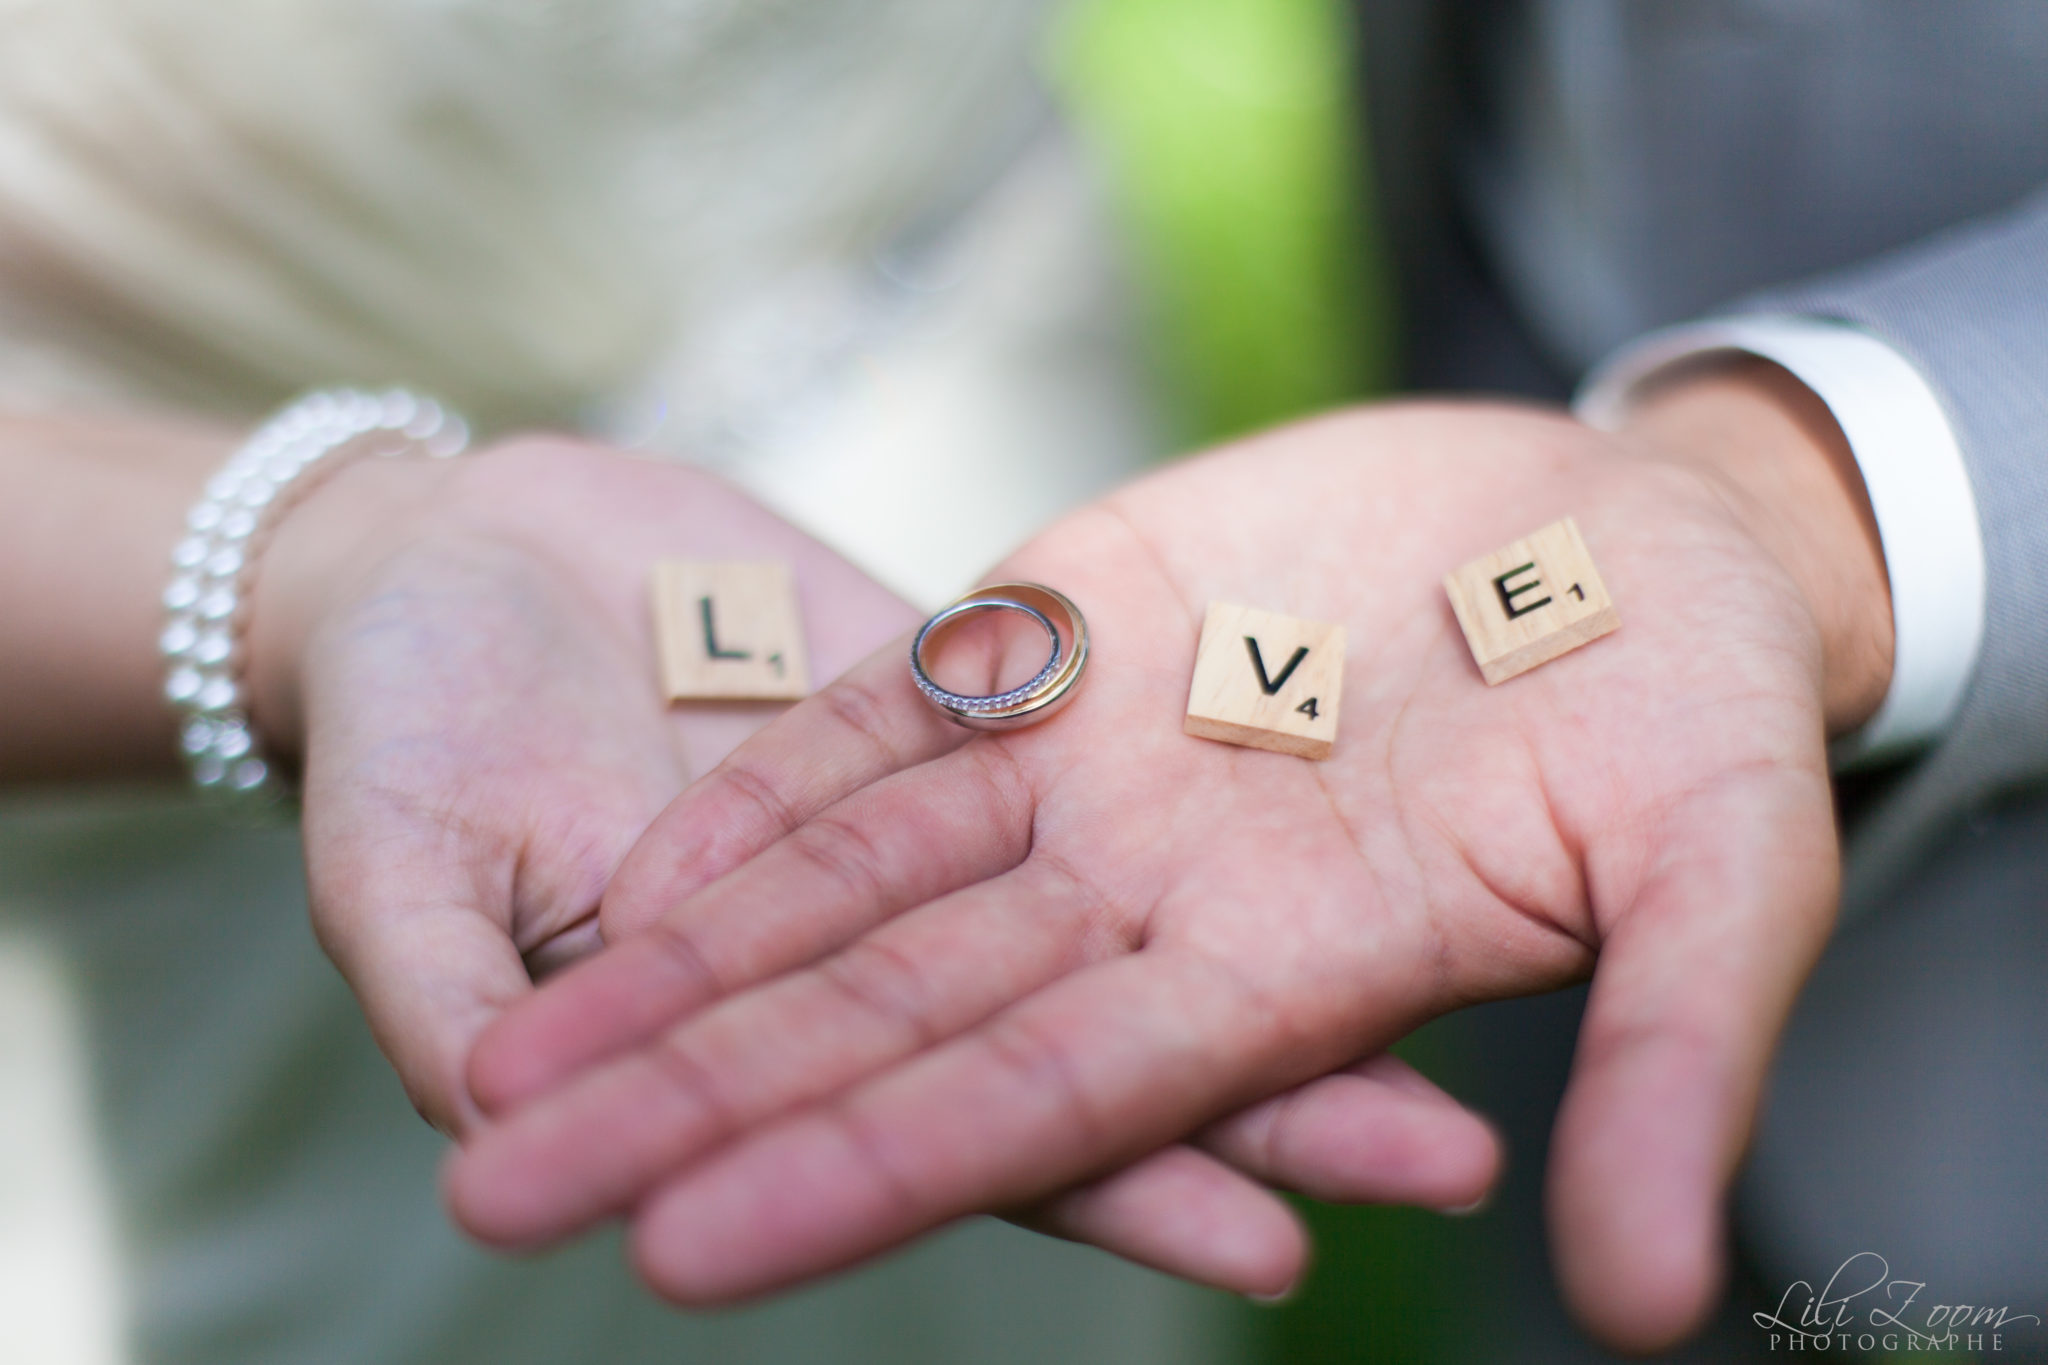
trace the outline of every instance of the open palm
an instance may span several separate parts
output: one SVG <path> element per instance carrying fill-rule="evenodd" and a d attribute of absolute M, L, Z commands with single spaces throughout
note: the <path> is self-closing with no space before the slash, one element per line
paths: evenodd
<path fill-rule="evenodd" d="M 650 566 L 659 558 L 782 560 L 795 571 L 814 665 L 827 678 L 903 629 L 916 614 L 845 561 L 721 482 L 694 471 L 555 438 L 528 438 L 454 465 L 361 465 L 307 508 L 265 580 L 276 592 L 258 618 L 277 624 L 300 592 L 315 603 L 296 666 L 305 739 L 305 834 L 315 930 L 360 997 L 373 1030 L 421 1111 L 451 1134 L 475 1125 L 462 1068 L 476 1035 L 541 974 L 600 946 L 598 907 L 612 873 L 652 819 L 685 786 L 783 708 L 778 704 L 662 704 L 656 690 L 646 593 Z M 1486 1128 L 1396 1061 L 1382 1056 L 1291 1101 L 1290 1125 L 1308 1136 L 1298 1152 L 1241 1141 L 1234 1165 L 1251 1176 L 1320 1188 L 1336 1197 L 1461 1202 L 1478 1197 L 1498 1160 Z M 1188 1275 L 1228 1277 L 1234 1258 L 1213 1242 L 1293 1236 L 1287 1213 L 1246 1175 L 1169 1150 L 1033 1212 L 1037 1223 Z M 1372 1137 L 1363 1150 L 1319 1149 L 1318 1133 Z M 1236 1120 L 1242 1134 L 1262 1133 L 1270 1117 L 1255 1111 Z M 614 915 L 604 929 L 616 940 L 636 927 Z"/>
<path fill-rule="evenodd" d="M 1595 1328 L 1628 1345 L 1666 1341 L 1698 1319 L 1716 1282 L 1720 1195 L 1742 1147 L 1771 1044 L 1831 921 L 1837 857 L 1823 748 L 1820 641 L 1806 603 L 1710 483 L 1561 418 L 1506 408 L 1413 406 L 1280 432 L 1139 483 L 1042 534 L 997 571 L 1061 588 L 1089 614 L 1094 660 L 1071 708 L 1041 727 L 971 740 L 936 721 L 910 685 L 898 643 L 764 731 L 662 815 L 614 880 L 603 914 L 649 931 L 571 972 L 488 1032 L 470 1067 L 474 1093 L 504 1120 L 482 1131 L 450 1173 L 456 1214 L 483 1237 L 531 1242 L 630 1202 L 641 1271 L 659 1291 L 688 1302 L 740 1298 L 851 1262 L 959 1214 L 1037 1200 L 1390 1043 L 1433 1015 L 1482 999 L 1596 980 L 1551 1172 L 1554 1222 L 1566 1291 Z M 1201 613 L 1215 599 L 1347 625 L 1350 640 L 1340 740 L 1323 764 L 1188 738 L 1180 727 Z M 1625 622 L 1620 633 L 1494 690 L 1482 685 L 1437 585 L 1447 569 L 1567 513 L 1577 517 Z M 734 869 L 706 887 L 686 869 L 708 862 Z"/>

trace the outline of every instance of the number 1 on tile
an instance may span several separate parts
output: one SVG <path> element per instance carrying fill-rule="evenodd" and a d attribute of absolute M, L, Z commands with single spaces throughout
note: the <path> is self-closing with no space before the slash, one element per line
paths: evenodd
<path fill-rule="evenodd" d="M 1443 580 L 1446 594 L 1484 680 L 1490 685 L 1501 683 L 1616 630 L 1620 621 L 1574 520 L 1566 517 L 1458 569 Z"/>

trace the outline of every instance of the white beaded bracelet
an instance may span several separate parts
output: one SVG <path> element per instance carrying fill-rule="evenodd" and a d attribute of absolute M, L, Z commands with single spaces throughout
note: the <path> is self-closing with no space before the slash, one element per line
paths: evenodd
<path fill-rule="evenodd" d="M 245 679 L 249 589 L 261 555 L 282 515 L 329 475 L 360 457 L 418 454 L 444 458 L 461 452 L 469 443 L 466 423 L 433 401 L 396 388 L 376 395 L 346 389 L 308 393 L 265 422 L 209 482 L 187 518 L 188 533 L 173 551 L 173 577 L 162 598 L 169 616 L 159 645 L 170 666 L 164 693 L 181 718 L 181 747 L 196 787 L 251 804 L 273 803 L 283 792 L 251 722 Z"/>

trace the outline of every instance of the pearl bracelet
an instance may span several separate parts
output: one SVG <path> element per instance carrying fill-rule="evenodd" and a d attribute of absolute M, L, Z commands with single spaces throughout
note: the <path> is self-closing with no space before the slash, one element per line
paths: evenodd
<path fill-rule="evenodd" d="M 361 457 L 417 454 L 446 458 L 462 451 L 469 441 L 466 423 L 431 400 L 395 388 L 378 395 L 349 390 L 317 391 L 302 397 L 264 423 L 210 481 L 186 518 L 187 534 L 173 550 L 173 576 L 162 598 L 168 617 L 159 645 L 170 667 L 164 693 L 181 718 L 180 743 L 194 783 L 200 790 L 230 797 L 238 804 L 270 804 L 284 793 L 251 723 L 245 675 L 248 602 L 258 561 L 282 516 L 330 475 Z"/>

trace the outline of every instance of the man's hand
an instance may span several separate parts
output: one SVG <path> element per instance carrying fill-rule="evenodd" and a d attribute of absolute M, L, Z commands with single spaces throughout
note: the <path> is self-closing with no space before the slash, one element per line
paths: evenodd
<path fill-rule="evenodd" d="M 599 897 L 627 849 L 680 788 L 782 708 L 759 704 L 663 706 L 656 689 L 646 592 L 651 565 L 661 557 L 786 560 L 796 570 L 815 667 L 827 677 L 910 624 L 916 614 L 829 551 L 707 475 L 556 439 L 530 439 L 448 464 L 375 462 L 351 468 L 293 513 L 266 561 L 254 618 L 256 704 L 264 730 L 305 753 L 305 831 L 315 925 L 421 1112 L 452 1135 L 476 1125 L 461 1070 L 474 1037 L 501 1009 L 531 992 L 531 976 L 597 947 Z M 1205 1154 L 1169 1148 L 1018 1215 L 1177 1273 L 1255 1288 L 1279 1289 L 1299 1270 L 1301 1234 L 1291 1215 L 1257 1180 L 1307 1186 L 1341 1198 L 1468 1203 L 1490 1184 L 1499 1156 L 1485 1126 L 1393 1059 L 1381 1058 L 1222 1125 Z M 616 941 L 637 926 L 613 913 L 603 932 Z M 812 771 L 846 782 L 825 755 Z"/>
<path fill-rule="evenodd" d="M 1607 437 L 1563 418 L 1500 407 L 1413 406 L 1343 417 L 1271 435 L 1147 480 L 1057 525 L 996 571 L 1060 587 L 1088 612 L 1096 654 L 1073 706 L 1042 727 L 967 740 L 923 707 L 896 644 L 762 733 L 667 811 L 614 880 L 604 914 L 651 930 L 565 977 L 486 1034 L 471 1064 L 472 1089 L 504 1122 L 481 1133 L 449 1173 L 453 1209 L 481 1237 L 511 1243 L 548 1239 L 630 1204 L 641 1271 L 658 1290 L 686 1303 L 738 1299 L 849 1263 L 957 1215 L 1031 1201 L 1396 1039 L 1429 1017 L 1471 1002 L 1595 977 L 1575 1076 L 1561 1115 L 1550 1188 L 1565 1291 L 1595 1331 L 1637 1348 L 1673 1340 L 1705 1313 L 1719 1276 L 1721 1194 L 1743 1147 L 1772 1044 L 1831 923 L 1839 868 L 1823 745 L 1826 706 L 1875 705 L 1831 684 L 1828 661 L 1883 652 L 1854 637 L 1884 614 L 1880 561 L 1874 607 L 1822 603 L 1729 478 L 1680 457 L 1681 441 Z M 1348 625 L 1353 647 L 1337 752 L 1323 765 L 1191 739 L 1179 729 L 1200 615 L 1217 598 Z M 1445 570 L 1568 512 L 1578 519 L 1621 613 L 1622 631 L 1494 690 L 1482 685 L 1437 585 Z M 735 869 L 706 887 L 690 868 Z"/>

